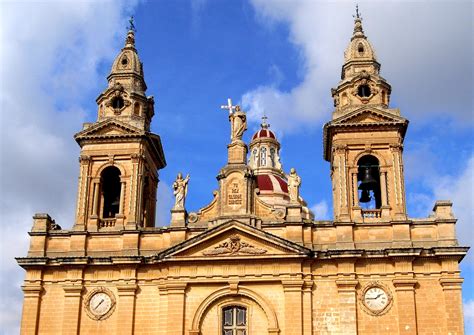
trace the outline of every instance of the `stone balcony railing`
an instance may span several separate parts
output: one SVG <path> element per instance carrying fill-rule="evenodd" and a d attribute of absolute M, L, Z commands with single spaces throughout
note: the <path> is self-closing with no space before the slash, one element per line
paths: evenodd
<path fill-rule="evenodd" d="M 362 209 L 361 212 L 362 217 L 365 218 L 381 218 L 382 214 L 382 210 L 378 209 Z"/>
<path fill-rule="evenodd" d="M 116 222 L 116 218 L 108 218 L 104 219 L 100 219 L 99 224 L 99 228 L 105 228 L 114 227 Z"/>

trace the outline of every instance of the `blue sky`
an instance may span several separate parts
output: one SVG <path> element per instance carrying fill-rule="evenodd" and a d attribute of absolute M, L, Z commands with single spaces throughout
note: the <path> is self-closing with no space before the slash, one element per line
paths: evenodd
<path fill-rule="evenodd" d="M 23 272 L 11 258 L 25 254 L 28 246 L 27 232 L 31 227 L 31 216 L 37 212 L 49 212 L 64 229 L 72 226 L 77 183 L 79 149 L 72 138 L 84 122 L 96 121 L 95 99 L 104 88 L 113 59 L 123 45 L 128 16 L 135 15 L 137 46 L 144 68 L 149 95 L 155 95 L 155 115 L 151 130 L 161 135 L 168 165 L 161 173 L 158 197 L 158 222 L 166 224 L 172 203 L 170 186 L 178 171 L 191 174 L 187 206 L 190 212 L 208 204 L 217 185 L 215 177 L 226 161 L 229 126 L 226 113 L 218 108 L 230 97 L 248 112 L 250 123 L 246 136 L 247 140 L 258 127 L 261 114 L 265 112 L 282 145 L 282 162 L 285 170 L 295 167 L 303 179 L 302 194 L 319 219 L 330 219 L 332 215 L 329 164 L 322 159 L 322 125 L 330 119 L 332 108 L 330 89 L 338 84 L 344 51 L 352 32 L 354 5 L 352 1 L 330 2 L 302 1 L 182 1 L 1 2 L 2 65 L 0 69 L 1 183 L 0 205 L 1 269 L 0 329 L 14 334 L 19 318 L 20 306 Z M 381 74 L 393 85 L 391 107 L 399 107 L 403 116 L 410 119 L 404 154 L 408 210 L 411 217 L 427 217 L 436 199 L 450 199 L 454 201 L 461 244 L 472 244 L 474 144 L 473 87 L 472 3 L 468 1 L 392 2 L 360 2 L 365 32 L 372 44 L 382 65 Z M 474 257 L 470 256 L 462 263 L 466 322 L 474 333 Z"/>

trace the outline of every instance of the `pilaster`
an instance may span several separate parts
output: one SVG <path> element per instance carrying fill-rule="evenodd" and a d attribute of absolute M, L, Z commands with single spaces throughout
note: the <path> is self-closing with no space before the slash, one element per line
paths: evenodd
<path fill-rule="evenodd" d="M 463 280 L 462 278 L 448 277 L 443 277 L 439 279 L 444 294 L 445 306 L 446 333 L 453 335 L 458 335 L 464 334 L 464 326 L 462 306 L 462 297 L 461 293 Z"/>
<path fill-rule="evenodd" d="M 79 324 L 81 309 L 81 305 L 83 286 L 81 281 L 76 283 L 67 284 L 63 286 L 64 294 L 63 316 L 62 333 L 64 335 L 75 335 L 79 334 Z"/>
<path fill-rule="evenodd" d="M 26 285 L 22 286 L 24 297 L 22 313 L 21 326 L 20 334 L 23 335 L 38 334 L 38 322 L 41 300 L 41 295 L 43 291 L 43 288 L 41 284 L 36 284 L 34 285 Z"/>
<path fill-rule="evenodd" d="M 303 320 L 303 335 L 313 335 L 313 330 L 312 323 L 313 319 L 312 314 L 313 316 L 313 289 L 314 285 L 313 281 L 305 281 L 302 288 L 303 294 L 303 314 L 302 312 Z"/>
<path fill-rule="evenodd" d="M 415 288 L 417 281 L 413 279 L 394 279 L 393 284 L 395 288 L 397 298 L 396 299 L 397 306 L 398 312 L 399 334 L 402 335 L 417 335 L 417 318 L 416 311 Z"/>
<path fill-rule="evenodd" d="M 167 290 L 168 302 L 168 309 L 167 326 L 168 332 L 165 334 L 176 335 L 184 335 L 184 321 L 185 299 L 185 292 L 187 284 L 185 283 L 168 283 L 166 286 Z"/>
<path fill-rule="evenodd" d="M 117 334 L 124 335 L 129 335 L 133 334 L 133 329 L 135 313 L 135 301 L 136 295 L 137 285 L 133 284 L 123 285 L 117 286 L 118 298 L 118 313 Z"/>
<path fill-rule="evenodd" d="M 285 299 L 285 330 L 284 334 L 291 335 L 299 335 L 303 334 L 303 313 L 302 309 L 303 305 L 302 296 L 302 289 L 304 282 L 302 280 L 282 281 Z"/>
<path fill-rule="evenodd" d="M 340 320 L 340 329 L 341 333 L 347 334 L 357 334 L 357 300 L 356 287 L 358 284 L 358 280 L 352 280 L 338 279 L 336 283 L 338 291 L 339 300 Z"/>

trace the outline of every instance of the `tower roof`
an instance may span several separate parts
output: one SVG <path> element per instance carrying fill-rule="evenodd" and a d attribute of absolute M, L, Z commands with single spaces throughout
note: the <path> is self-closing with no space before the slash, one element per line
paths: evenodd
<path fill-rule="evenodd" d="M 119 53 L 115 59 L 112 66 L 110 74 L 107 78 L 109 82 L 115 78 L 128 78 L 132 77 L 136 80 L 137 78 L 141 83 L 143 87 L 139 87 L 138 91 L 146 92 L 146 85 L 144 79 L 143 65 L 139 58 L 137 50 L 135 46 L 135 28 L 133 24 L 133 17 L 130 21 L 131 23 L 127 33 L 124 46 Z"/>

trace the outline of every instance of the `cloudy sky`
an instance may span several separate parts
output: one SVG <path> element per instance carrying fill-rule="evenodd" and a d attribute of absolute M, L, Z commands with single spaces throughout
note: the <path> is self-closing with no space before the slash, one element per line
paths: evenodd
<path fill-rule="evenodd" d="M 137 30 L 137 47 L 144 66 L 149 95 L 155 95 L 156 113 L 152 129 L 162 137 L 168 166 L 162 171 L 158 197 L 158 223 L 166 226 L 172 202 L 170 186 L 178 170 L 192 174 L 187 204 L 190 212 L 208 204 L 217 185 L 215 177 L 225 163 L 229 129 L 226 114 L 218 108 L 229 96 L 249 113 L 250 124 L 247 139 L 257 128 L 263 111 L 282 144 L 282 161 L 285 171 L 294 166 L 303 179 L 302 194 L 321 219 L 330 219 L 332 214 L 328 163 L 322 159 L 322 125 L 330 119 L 332 108 L 330 89 L 338 84 L 344 51 L 352 34 L 354 1 L 237 1 L 197 0 L 192 1 L 1 1 L 0 98 L 0 234 L 1 238 L 0 281 L 0 329 L 6 334 L 17 333 L 21 309 L 23 272 L 12 257 L 25 255 L 28 247 L 28 234 L 34 213 L 47 212 L 64 228 L 72 227 L 77 183 L 79 149 L 72 138 L 84 122 L 93 122 L 96 117 L 95 99 L 106 86 L 106 78 L 114 57 L 123 45 L 128 16 L 135 15 Z M 452 199 L 459 222 L 457 228 L 461 245 L 474 245 L 473 220 L 474 157 L 473 72 L 473 6 L 471 1 L 359 1 L 365 31 L 382 65 L 381 73 L 393 86 L 391 106 L 400 108 L 402 115 L 411 121 L 405 143 L 404 161 L 409 215 L 413 217 L 427 217 L 436 199 Z M 474 332 L 474 257 L 469 255 L 462 264 L 466 321 Z"/>

